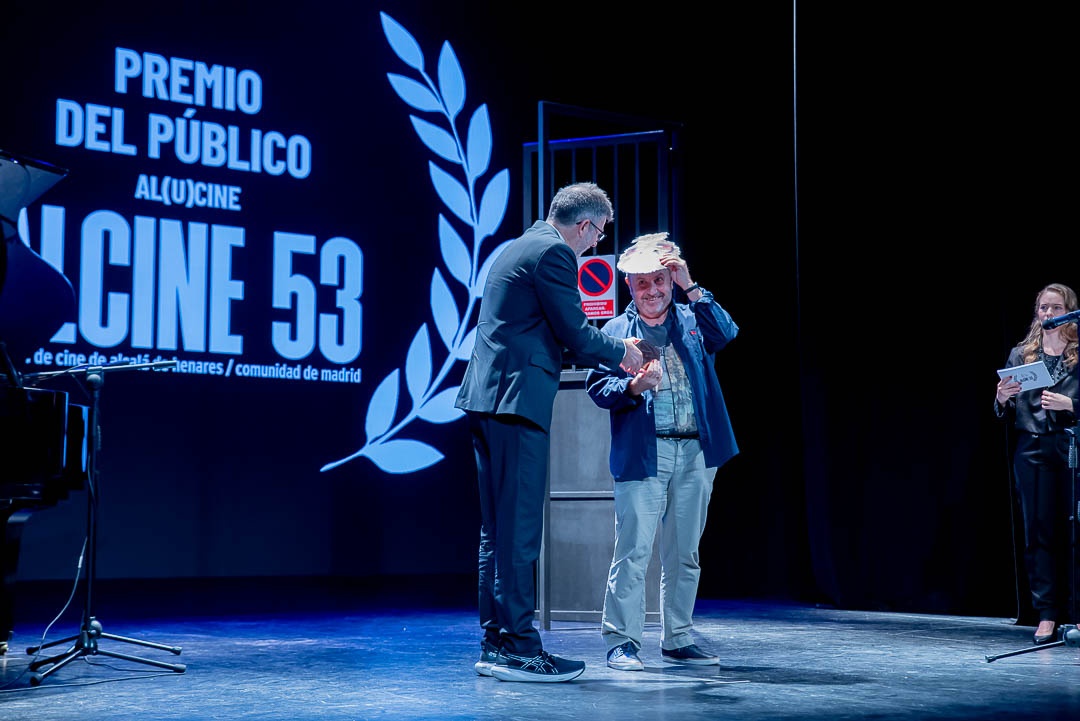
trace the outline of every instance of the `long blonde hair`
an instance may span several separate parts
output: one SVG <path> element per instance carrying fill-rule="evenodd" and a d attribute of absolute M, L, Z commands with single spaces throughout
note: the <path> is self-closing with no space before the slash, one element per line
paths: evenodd
<path fill-rule="evenodd" d="M 1048 292 L 1055 292 L 1063 297 L 1067 313 L 1078 309 L 1078 303 L 1077 294 L 1068 286 L 1061 284 L 1049 284 L 1037 293 L 1035 303 L 1034 318 L 1026 336 L 1020 344 L 1023 359 L 1025 363 L 1033 362 L 1038 358 L 1043 346 L 1043 328 L 1038 317 L 1038 311 L 1044 294 Z M 1066 366 L 1070 371 L 1076 367 L 1078 360 L 1078 336 L 1076 323 L 1068 323 L 1061 327 L 1060 334 L 1066 341 L 1066 346 L 1062 356 Z"/>

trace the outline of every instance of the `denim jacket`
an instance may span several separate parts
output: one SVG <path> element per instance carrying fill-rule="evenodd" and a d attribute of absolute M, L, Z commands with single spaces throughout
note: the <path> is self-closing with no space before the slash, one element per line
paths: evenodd
<path fill-rule="evenodd" d="M 702 298 L 689 304 L 673 303 L 670 309 L 677 332 L 670 334 L 670 340 L 683 362 L 690 382 L 695 416 L 706 467 L 720 467 L 739 452 L 714 365 L 715 354 L 737 336 L 738 328 L 728 312 L 715 302 L 710 292 L 702 290 Z M 616 481 L 637 480 L 657 475 L 656 431 L 651 389 L 638 397 L 631 395 L 627 388 L 632 377 L 620 368 L 611 369 L 601 366 L 587 373 L 586 390 L 596 405 L 609 411 L 611 434 L 610 471 Z M 609 321 L 602 329 L 605 334 L 619 338 L 644 337 L 639 325 L 642 321 L 632 300 L 623 313 Z"/>

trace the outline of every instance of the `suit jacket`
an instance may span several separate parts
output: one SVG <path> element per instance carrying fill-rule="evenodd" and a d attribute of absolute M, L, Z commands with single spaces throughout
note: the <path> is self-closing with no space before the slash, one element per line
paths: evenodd
<path fill-rule="evenodd" d="M 528 419 L 546 430 L 550 428 L 552 409 L 560 378 L 563 347 L 568 348 L 584 359 L 617 368 L 625 352 L 623 341 L 606 335 L 590 324 L 582 308 L 577 282 L 577 257 L 555 228 L 544 221 L 537 221 L 521 236 L 508 245 L 491 267 L 481 303 L 474 346 L 455 405 L 462 410 L 499 414 L 514 414 Z"/>

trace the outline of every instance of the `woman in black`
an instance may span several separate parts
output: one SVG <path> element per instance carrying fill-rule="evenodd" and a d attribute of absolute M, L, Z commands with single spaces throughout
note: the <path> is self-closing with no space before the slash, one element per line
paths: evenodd
<path fill-rule="evenodd" d="M 1024 555 L 1034 611 L 1038 614 L 1039 624 L 1034 636 L 1035 644 L 1053 642 L 1057 625 L 1068 615 L 1071 574 L 1069 567 L 1071 555 L 1068 527 L 1072 498 L 1073 469 L 1068 466 L 1069 435 L 1064 431 L 1076 425 L 1076 411 L 1080 406 L 1080 382 L 1078 378 L 1078 335 L 1075 323 L 1065 323 L 1055 328 L 1044 328 L 1042 322 L 1078 309 L 1077 294 L 1066 285 L 1050 284 L 1037 294 L 1033 321 L 1025 338 L 1011 350 L 1006 364 L 1009 368 L 1042 360 L 1045 364 L 1052 380 L 1051 386 L 1021 391 L 1021 383 L 1008 375 L 997 384 L 994 411 L 999 418 L 1012 418 L 1018 434 L 1013 460 L 1014 478 L 1019 497 L 1024 530 Z"/>

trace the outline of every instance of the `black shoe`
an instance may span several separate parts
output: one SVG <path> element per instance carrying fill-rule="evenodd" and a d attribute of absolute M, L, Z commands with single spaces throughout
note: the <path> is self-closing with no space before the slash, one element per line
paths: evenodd
<path fill-rule="evenodd" d="M 481 652 L 479 660 L 474 665 L 474 669 L 476 673 L 482 676 L 492 676 L 491 668 L 497 663 L 498 652 L 498 648 L 484 639 L 481 643 Z"/>
<path fill-rule="evenodd" d="M 531 657 L 519 656 L 503 652 L 499 655 L 497 664 L 492 667 L 491 672 L 494 677 L 502 681 L 539 682 L 559 682 L 571 680 L 581 675 L 585 668 L 585 662 L 566 659 L 552 655 L 541 649 L 538 655 Z"/>
<path fill-rule="evenodd" d="M 717 656 L 704 652 L 694 644 L 691 644 L 686 646 L 670 650 L 666 649 L 662 649 L 662 656 L 664 660 L 669 662 L 693 665 L 719 665 L 719 659 Z"/>
<path fill-rule="evenodd" d="M 1042 645 L 1054 641 L 1056 636 L 1057 626 L 1055 622 L 1049 634 L 1041 635 L 1037 633 L 1033 635 L 1033 640 L 1036 645 Z"/>

